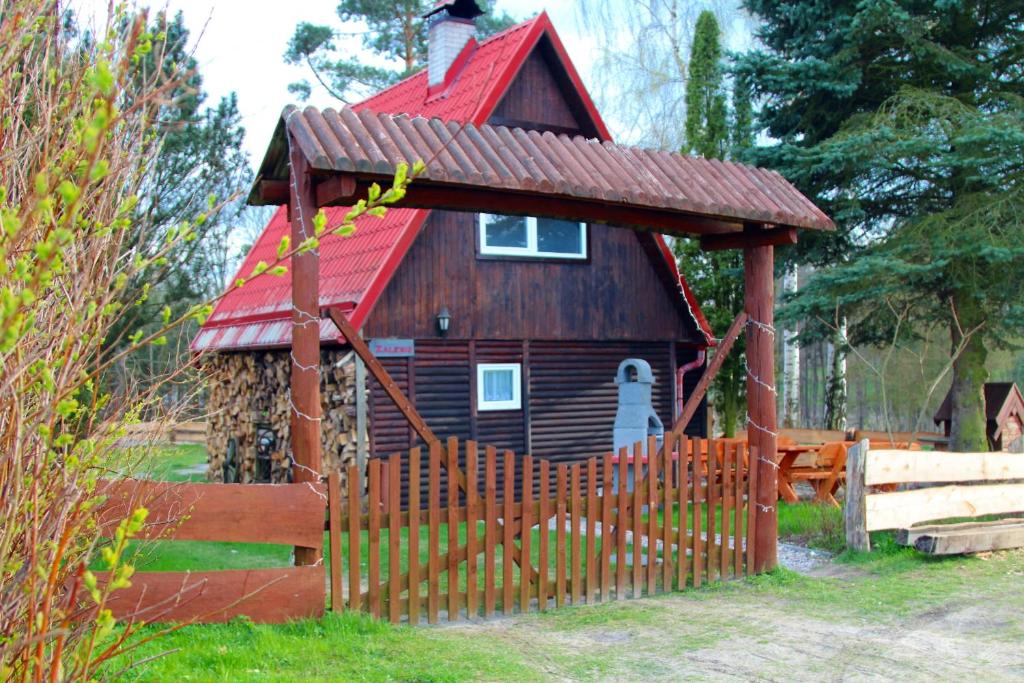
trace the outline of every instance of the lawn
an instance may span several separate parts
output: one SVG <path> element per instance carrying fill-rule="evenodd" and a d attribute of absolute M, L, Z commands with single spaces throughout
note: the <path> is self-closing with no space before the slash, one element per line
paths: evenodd
<path fill-rule="evenodd" d="M 1019 644 L 1024 637 L 1024 553 L 1001 553 L 986 557 L 935 559 L 898 546 L 885 534 L 875 536 L 875 553 L 841 555 L 817 576 L 805 576 L 781 569 L 766 575 L 643 600 L 629 600 L 445 627 L 390 626 L 361 615 L 343 614 L 281 626 L 254 625 L 242 619 L 225 625 L 187 627 L 147 645 L 116 662 L 109 675 L 136 661 L 167 654 L 119 674 L 126 680 L 279 681 L 304 680 L 562 680 L 713 679 L 817 680 L 825 678 L 896 678 L 931 681 L 965 674 L 990 681 L 1024 676 Z M 286 565 L 290 560 L 290 549 L 277 546 L 180 542 L 140 545 L 148 569 L 203 568 Z M 842 525 L 837 511 L 809 505 L 780 506 L 780 537 L 829 547 Z M 197 456 L 180 450 L 165 457 L 176 464 L 165 472 L 187 469 Z"/>

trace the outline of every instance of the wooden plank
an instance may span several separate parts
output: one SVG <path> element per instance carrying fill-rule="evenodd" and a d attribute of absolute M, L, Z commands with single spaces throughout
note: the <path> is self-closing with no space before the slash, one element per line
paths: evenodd
<path fill-rule="evenodd" d="M 642 542 L 644 534 L 642 518 L 645 501 L 643 491 L 644 477 L 642 476 L 643 444 L 638 441 L 633 444 L 633 460 L 630 465 L 633 471 L 634 486 L 633 491 L 629 493 L 632 516 L 632 596 L 636 598 L 641 597 L 643 589 Z"/>
<path fill-rule="evenodd" d="M 844 511 L 844 523 L 847 548 L 858 551 L 865 552 L 870 551 L 870 538 L 866 524 L 866 500 L 867 488 L 865 482 L 865 464 L 867 455 L 869 451 L 869 442 L 865 439 L 848 449 L 847 457 L 846 496 Z"/>
<path fill-rule="evenodd" d="M 1024 479 L 1024 458 L 1020 454 L 1006 453 L 961 453 L 879 449 L 871 449 L 866 453 L 865 470 L 865 485 L 870 486 L 888 483 L 926 483 L 983 481 Z"/>
<path fill-rule="evenodd" d="M 717 455 L 719 446 L 718 442 L 710 439 L 708 443 L 707 478 L 707 509 L 706 513 L 707 529 L 707 560 L 706 565 L 707 573 L 706 577 L 708 582 L 714 581 L 717 567 L 716 559 L 718 544 L 716 537 L 718 524 L 717 526 L 718 507 L 720 502 L 719 495 L 718 468 L 719 464 Z"/>
<path fill-rule="evenodd" d="M 573 604 L 579 604 L 582 596 L 581 521 L 582 500 L 581 495 L 581 467 L 579 462 L 572 464 L 570 472 L 571 476 L 571 513 L 570 517 L 571 523 L 571 595 Z"/>
<path fill-rule="evenodd" d="M 591 603 L 596 602 L 599 572 L 597 557 L 596 523 L 599 512 L 597 493 L 597 458 L 591 457 L 586 461 L 587 469 L 586 527 L 586 602 Z"/>
<path fill-rule="evenodd" d="M 447 439 L 447 471 L 448 475 L 447 488 L 447 541 L 446 550 L 448 558 L 447 569 L 448 585 L 447 617 L 449 622 L 457 620 L 460 612 L 459 601 L 460 580 L 459 573 L 459 564 L 457 553 L 452 550 L 459 548 L 459 522 L 456 512 L 459 506 L 459 487 L 453 474 L 458 468 L 459 441 L 456 437 L 452 436 Z"/>
<path fill-rule="evenodd" d="M 1024 547 L 1024 520 L 1003 520 L 966 525 L 947 525 L 945 529 L 931 531 L 916 538 L 913 544 L 918 551 L 934 555 L 947 555 L 986 552 Z"/>
<path fill-rule="evenodd" d="M 712 381 L 721 367 L 746 323 L 748 316 L 745 311 L 741 311 L 730 325 L 725 336 L 717 345 L 715 353 L 702 374 L 700 379 L 688 398 L 681 413 L 676 419 L 669 431 L 685 439 L 684 431 L 698 409 Z"/>
<path fill-rule="evenodd" d="M 341 513 L 341 481 L 339 472 L 335 471 L 328 474 L 328 516 L 329 524 L 328 528 L 329 544 L 331 607 L 331 612 L 341 612 L 343 608 L 343 595 L 342 590 L 343 574 L 342 570 L 343 564 L 341 534 L 342 530 Z"/>
<path fill-rule="evenodd" d="M 149 512 L 146 523 L 136 538 L 266 543 L 322 548 L 324 511 L 327 504 L 327 490 L 324 485 L 311 482 L 299 484 L 213 484 L 124 479 L 120 480 L 102 480 L 97 483 L 97 492 L 107 498 L 99 510 L 101 533 L 111 535 L 118 524 L 139 507 L 146 507 Z M 253 524 L 252 519 L 261 519 L 263 523 Z"/>
<path fill-rule="evenodd" d="M 326 310 L 330 318 L 355 352 L 363 361 L 388 396 L 410 424 L 428 445 L 435 443 L 438 439 L 411 402 L 405 396 L 388 372 L 374 355 L 339 307 L 331 307 Z M 463 480 L 459 485 L 465 485 Z"/>
<path fill-rule="evenodd" d="M 349 549 L 349 609 L 358 612 L 361 608 L 361 565 L 360 561 L 361 549 L 361 524 L 360 503 L 361 493 L 359 483 L 361 479 L 355 466 L 350 466 L 348 470 L 348 527 Z"/>
<path fill-rule="evenodd" d="M 441 450 L 440 443 L 436 441 L 429 445 L 428 516 L 428 598 L 427 603 L 428 623 L 437 625 L 439 617 L 439 595 L 440 561 L 439 554 L 440 542 L 439 538 L 440 524 L 440 484 Z"/>
<path fill-rule="evenodd" d="M 479 609 L 478 600 L 479 591 L 477 565 L 477 556 L 479 552 L 477 540 L 477 511 L 480 500 L 478 485 L 478 445 L 476 441 L 467 441 L 465 446 L 466 458 L 467 493 L 466 546 L 467 567 L 466 574 L 467 580 L 466 601 L 467 617 L 472 618 L 477 617 Z"/>
<path fill-rule="evenodd" d="M 747 486 L 746 516 L 747 522 L 745 559 L 745 576 L 754 574 L 755 560 L 754 556 L 756 532 L 757 479 L 755 463 L 759 455 L 756 447 L 751 446 L 748 451 Z"/>
<path fill-rule="evenodd" d="M 678 437 L 670 433 L 666 438 L 665 457 L 663 469 L 662 504 L 663 517 L 662 526 L 662 590 L 666 592 L 672 591 L 672 583 L 675 564 L 673 546 L 673 512 L 675 501 L 674 479 L 676 478 L 675 463 L 678 456 Z"/>
<path fill-rule="evenodd" d="M 692 553 L 692 585 L 696 588 L 702 584 L 703 563 L 702 514 L 702 487 L 701 443 L 698 438 L 691 441 L 692 485 L 693 513 L 692 536 L 693 540 Z"/>
<path fill-rule="evenodd" d="M 379 543 L 380 539 L 381 459 L 375 458 L 368 463 L 369 485 L 368 501 L 369 509 L 368 543 L 369 565 L 368 579 L 369 583 L 368 604 L 371 615 L 375 618 L 380 618 L 381 614 L 380 587 L 380 554 Z"/>
<path fill-rule="evenodd" d="M 647 541 L 647 572 L 646 583 L 648 595 L 654 595 L 657 591 L 657 548 L 659 537 L 658 529 L 659 495 L 659 479 L 660 471 L 656 437 L 650 436 L 647 443 L 647 451 L 650 455 L 648 459 L 647 490 L 647 510 L 648 518 Z"/>
<path fill-rule="evenodd" d="M 401 587 L 401 538 L 400 515 L 396 513 L 401 510 L 401 485 L 402 459 L 400 454 L 391 455 L 388 463 L 389 485 L 389 508 L 391 512 L 388 526 L 389 538 L 388 549 L 389 584 L 387 600 L 389 617 L 390 622 L 396 624 L 400 622 L 401 615 L 400 611 Z"/>
<path fill-rule="evenodd" d="M 131 585 L 112 592 L 107 604 L 116 619 L 132 619 L 149 623 L 174 622 L 221 623 L 243 615 L 258 623 L 283 623 L 297 619 L 320 618 L 324 612 L 325 569 L 323 565 L 284 568 L 198 572 L 138 572 L 132 576 Z M 100 583 L 108 580 L 108 573 L 96 573 Z"/>
<path fill-rule="evenodd" d="M 522 518 L 520 538 L 520 591 L 520 611 L 524 613 L 529 611 L 531 596 L 531 546 L 533 521 L 531 513 L 533 502 L 533 460 L 531 456 L 524 456 L 522 463 Z"/>
<path fill-rule="evenodd" d="M 558 464 L 556 472 L 556 502 L 555 506 L 556 512 L 555 520 L 556 530 L 556 561 L 555 584 L 555 602 L 557 608 L 565 605 L 566 589 L 566 568 L 567 556 L 566 537 L 567 487 L 568 467 L 564 464 Z"/>
<path fill-rule="evenodd" d="M 624 446 L 619 452 L 618 472 L 619 476 L 617 496 L 616 543 L 616 599 L 621 599 L 625 597 L 625 582 L 627 566 L 626 557 L 626 531 L 629 526 L 629 500 L 627 491 L 628 471 L 628 451 Z"/>
<path fill-rule="evenodd" d="M 676 562 L 677 578 L 677 589 L 681 591 L 686 589 L 687 577 L 691 572 L 692 564 L 688 556 L 688 532 L 690 477 L 689 471 L 690 467 L 691 452 L 689 439 L 679 436 L 679 453 L 677 470 L 678 476 L 677 491 L 679 514 L 677 537 L 677 558 Z"/>
<path fill-rule="evenodd" d="M 408 507 L 410 512 L 408 527 L 408 549 L 409 605 L 408 612 L 410 625 L 418 625 L 420 620 L 420 551 L 419 547 L 420 521 L 421 448 L 415 447 L 409 450 L 409 469 Z"/>
<path fill-rule="evenodd" d="M 611 599 L 611 581 L 610 560 L 612 547 L 614 542 L 612 528 L 612 513 L 614 493 L 613 486 L 613 472 L 612 453 L 607 453 L 603 456 L 602 471 L 601 516 L 600 571 L 601 601 L 607 601 Z"/>
<path fill-rule="evenodd" d="M 720 553 L 719 558 L 719 576 L 723 579 L 728 577 L 730 562 L 730 518 L 733 508 L 731 499 L 732 487 L 733 448 L 731 444 L 725 443 L 723 447 L 721 470 L 722 474 L 720 483 L 722 488 L 721 501 L 721 542 L 719 546 Z"/>
<path fill-rule="evenodd" d="M 745 463 L 746 459 L 744 452 L 745 445 L 741 443 L 735 445 L 736 451 L 734 462 L 735 468 L 733 498 L 734 502 L 733 549 L 733 577 L 738 578 L 743 575 L 743 539 L 744 511 L 743 498 L 746 473 Z"/>
<path fill-rule="evenodd" d="M 741 233 L 701 235 L 700 240 L 700 246 L 703 251 L 716 251 L 757 246 L 783 246 L 797 244 L 797 232 L 795 228 L 778 228 L 776 229 L 764 230 L 755 234 Z"/>
<path fill-rule="evenodd" d="M 865 499 L 865 528 L 869 531 L 907 527 L 921 522 L 960 517 L 976 517 L 985 515 L 1024 512 L 1024 484 L 1001 484 L 995 485 L 961 486 L 955 485 L 890 493 L 868 495 Z"/>
<path fill-rule="evenodd" d="M 921 525 L 906 529 L 900 529 L 894 535 L 894 540 L 899 544 L 907 546 L 914 546 L 918 538 L 931 535 L 940 535 L 946 533 L 956 533 L 972 531 L 976 529 L 986 529 L 995 525 L 1024 525 L 1024 519 L 1015 518 L 982 522 L 969 522 L 945 524 Z"/>
<path fill-rule="evenodd" d="M 496 463 L 496 449 L 492 446 L 486 446 L 485 451 L 485 562 L 484 617 L 489 617 L 494 614 L 496 598 L 496 552 L 497 520 Z"/>
<path fill-rule="evenodd" d="M 504 470 L 503 513 L 502 521 L 503 537 L 502 547 L 503 567 L 503 614 L 508 615 L 513 614 L 515 589 L 514 580 L 514 489 L 516 467 L 514 454 L 510 451 L 506 450 L 503 455 Z"/>
<path fill-rule="evenodd" d="M 539 500 L 539 546 L 537 588 L 538 600 L 538 606 L 541 611 L 546 611 L 548 598 L 549 553 L 550 533 L 549 525 L 550 517 L 550 462 L 546 459 L 540 459 Z"/>

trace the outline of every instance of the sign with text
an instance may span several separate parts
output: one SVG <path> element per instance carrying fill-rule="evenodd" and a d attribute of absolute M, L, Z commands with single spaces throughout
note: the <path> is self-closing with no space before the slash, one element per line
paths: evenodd
<path fill-rule="evenodd" d="M 369 341 L 368 344 L 370 351 L 379 358 L 398 357 L 411 357 L 415 356 L 415 344 L 413 339 L 405 339 L 392 338 L 388 339 L 374 339 Z"/>

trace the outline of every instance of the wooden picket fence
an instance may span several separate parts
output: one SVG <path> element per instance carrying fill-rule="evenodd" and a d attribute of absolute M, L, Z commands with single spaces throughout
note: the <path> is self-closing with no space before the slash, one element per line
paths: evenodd
<path fill-rule="evenodd" d="M 653 438 L 646 448 L 637 442 L 631 450 L 569 464 L 478 447 L 475 441 L 437 443 L 425 452 L 418 448 L 368 463 L 366 504 L 362 499 L 356 468 L 348 470 L 347 491 L 342 492 L 337 473 L 328 481 L 332 609 L 360 611 L 398 623 L 451 621 L 662 593 L 753 572 L 755 477 L 749 476 L 746 446 L 668 436 L 663 454 L 657 454 Z M 403 475 L 409 478 L 406 501 L 401 497 Z M 426 501 L 420 492 L 426 477 Z"/>

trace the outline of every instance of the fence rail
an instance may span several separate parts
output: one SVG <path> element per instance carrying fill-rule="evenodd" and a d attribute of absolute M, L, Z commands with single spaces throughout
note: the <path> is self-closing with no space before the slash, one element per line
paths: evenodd
<path fill-rule="evenodd" d="M 511 453 L 451 438 L 424 451 L 419 448 L 368 462 L 366 508 L 361 507 L 359 477 L 354 467 L 348 471 L 347 492 L 342 492 L 338 474 L 329 477 L 332 609 L 364 611 L 393 622 L 450 621 L 660 593 L 743 575 L 753 571 L 755 477 L 748 476 L 749 455 L 744 444 L 718 444 L 670 436 L 662 455 L 653 441 L 613 454 L 568 465 Z M 408 476 L 408 501 L 401 501 L 401 476 Z M 420 483 L 426 478 L 424 501 Z"/>

